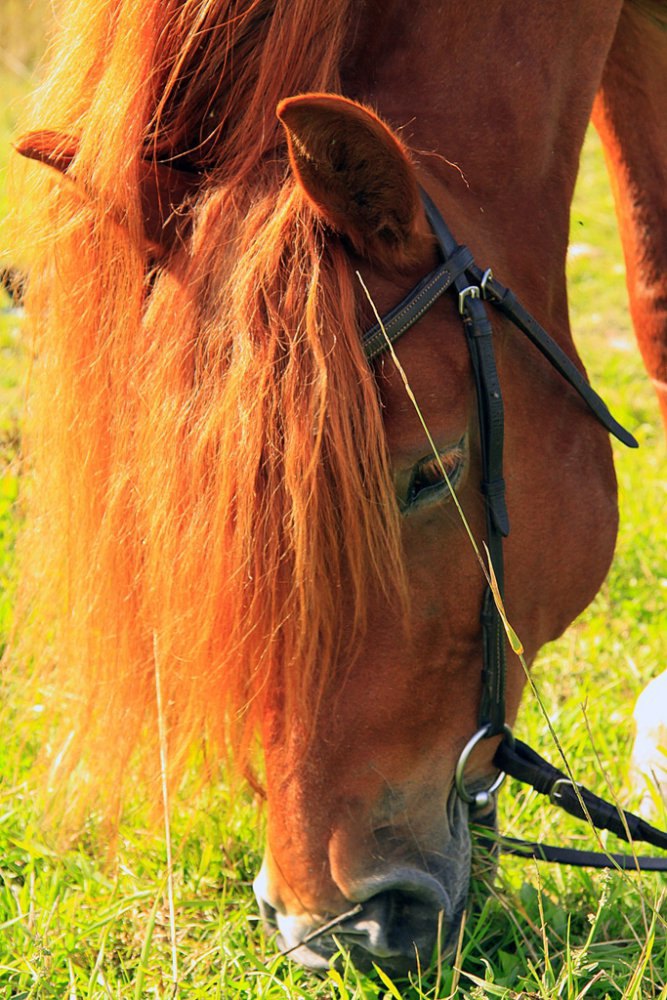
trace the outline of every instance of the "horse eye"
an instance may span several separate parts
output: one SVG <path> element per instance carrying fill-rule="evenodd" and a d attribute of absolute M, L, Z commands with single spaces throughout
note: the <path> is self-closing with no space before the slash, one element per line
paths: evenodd
<path fill-rule="evenodd" d="M 408 485 L 407 494 L 402 503 L 403 510 L 447 496 L 459 481 L 464 467 L 465 454 L 462 442 L 453 449 L 423 458 L 413 468 Z"/>

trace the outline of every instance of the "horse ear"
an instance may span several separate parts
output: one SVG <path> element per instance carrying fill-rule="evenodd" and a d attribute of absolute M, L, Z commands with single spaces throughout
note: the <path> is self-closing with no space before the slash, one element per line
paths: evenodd
<path fill-rule="evenodd" d="M 16 152 L 25 157 L 49 165 L 63 174 L 67 173 L 78 150 L 78 141 L 70 135 L 52 130 L 41 130 L 27 133 L 19 138 L 15 146 Z"/>
<path fill-rule="evenodd" d="M 424 255 L 426 240 L 430 243 L 415 172 L 402 142 L 374 113 L 355 102 L 336 95 L 308 94 L 282 99 L 276 111 L 287 135 L 290 161 L 294 175 L 318 214 L 337 231 L 347 236 L 361 255 L 399 264 L 413 264 Z"/>
<path fill-rule="evenodd" d="M 156 256 L 162 256 L 169 252 L 176 241 L 183 238 L 185 230 L 190 221 L 189 213 L 183 211 L 183 206 L 192 199 L 202 181 L 199 176 L 149 160 L 142 160 L 140 166 L 139 180 L 144 227 L 145 249 Z M 43 130 L 28 133 L 20 138 L 15 147 L 18 154 L 50 166 L 77 183 L 76 177 L 71 168 L 78 151 L 78 140 L 70 135 L 52 130 Z"/>

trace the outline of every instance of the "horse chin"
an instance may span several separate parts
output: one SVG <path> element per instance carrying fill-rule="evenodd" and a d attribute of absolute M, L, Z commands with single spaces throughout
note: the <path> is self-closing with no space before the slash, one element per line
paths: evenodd
<path fill-rule="evenodd" d="M 454 797 L 448 807 L 448 839 L 440 851 L 422 855 L 420 864 L 389 863 L 346 886 L 345 893 L 350 905 L 337 915 L 308 913 L 296 915 L 282 912 L 268 901 L 271 894 L 264 867 L 253 885 L 267 933 L 277 933 L 278 947 L 294 961 L 314 971 L 324 971 L 350 960 L 361 971 L 369 971 L 375 963 L 395 977 L 429 966 L 436 949 L 440 957 L 450 957 L 455 948 L 468 895 L 471 865 L 471 846 L 467 807 Z"/>

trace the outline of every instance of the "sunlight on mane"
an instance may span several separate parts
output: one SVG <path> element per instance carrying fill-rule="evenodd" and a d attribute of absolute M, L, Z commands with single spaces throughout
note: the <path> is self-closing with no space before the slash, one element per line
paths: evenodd
<path fill-rule="evenodd" d="M 29 303 L 35 355 L 26 446 L 31 475 L 28 524 L 22 545 L 27 652 L 34 656 L 41 684 L 51 689 L 64 723 L 53 743 L 55 756 L 73 726 L 86 732 L 86 748 L 77 736 L 62 759 L 66 771 L 84 754 L 97 804 L 102 783 L 113 811 L 121 777 L 140 734 L 148 738 L 150 768 L 157 773 L 153 636 L 158 637 L 174 781 L 193 741 L 206 738 L 221 746 L 228 741 L 243 764 L 260 714 L 271 705 L 283 721 L 311 719 L 325 686 L 348 664 L 371 590 L 404 600 L 398 519 L 375 384 L 360 346 L 354 283 L 343 249 L 320 225 L 287 172 L 283 138 L 273 110 L 285 93 L 339 88 L 338 66 L 349 3 L 293 2 L 79 2 L 63 28 L 28 128 L 56 126 L 80 139 L 73 170 L 78 191 L 42 165 L 27 167 L 22 227 L 31 250 Z M 189 233 L 164 262 L 147 266 L 138 236 L 143 226 L 137 179 L 140 161 L 151 154 L 204 174 Z"/>

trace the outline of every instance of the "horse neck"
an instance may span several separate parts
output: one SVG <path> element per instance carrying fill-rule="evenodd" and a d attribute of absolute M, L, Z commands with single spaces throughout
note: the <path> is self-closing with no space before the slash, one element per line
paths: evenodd
<path fill-rule="evenodd" d="M 530 248 L 534 279 L 551 271 L 564 299 L 562 273 L 568 238 L 569 212 L 581 147 L 617 14 L 613 5 L 595 0 L 585 0 L 575 5 L 532 3 L 519 5 L 513 0 L 490 4 L 485 0 L 425 0 L 418 4 L 369 0 L 357 26 L 343 78 L 348 93 L 377 107 L 414 150 L 420 165 L 444 187 L 444 197 L 452 196 L 448 214 L 454 232 L 484 258 L 491 254 L 510 273 L 526 268 L 526 247 Z"/>

